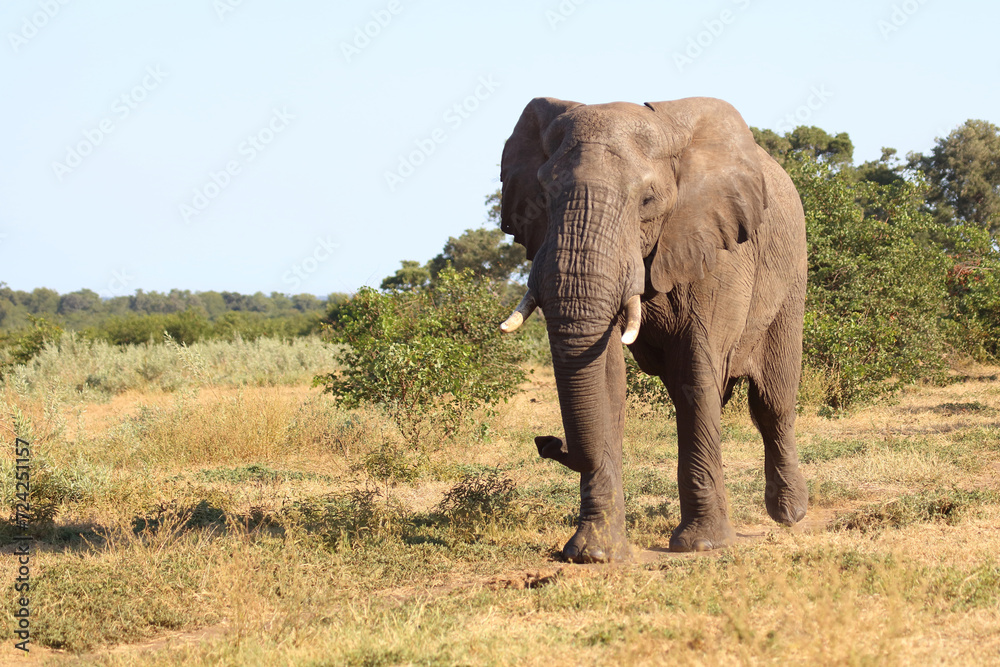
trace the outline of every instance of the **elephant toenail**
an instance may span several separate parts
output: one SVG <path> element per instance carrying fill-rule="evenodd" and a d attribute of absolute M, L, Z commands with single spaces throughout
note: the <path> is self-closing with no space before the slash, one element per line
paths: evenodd
<path fill-rule="evenodd" d="M 710 551 L 713 547 L 711 541 L 705 538 L 698 538 L 693 542 L 692 546 L 692 550 L 697 552 L 706 551 Z"/>

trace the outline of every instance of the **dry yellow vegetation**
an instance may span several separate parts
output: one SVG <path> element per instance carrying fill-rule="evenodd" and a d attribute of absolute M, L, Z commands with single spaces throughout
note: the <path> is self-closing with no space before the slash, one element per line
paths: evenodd
<path fill-rule="evenodd" d="M 770 523 L 763 506 L 763 449 L 743 406 L 734 401 L 724 416 L 724 453 L 731 512 L 741 540 L 730 549 L 703 555 L 666 553 L 669 533 L 678 520 L 674 426 L 664 412 L 634 409 L 626 434 L 625 485 L 634 562 L 623 566 L 571 566 L 555 558 L 571 532 L 578 501 L 577 476 L 536 454 L 531 436 L 561 431 L 551 370 L 537 367 L 524 391 L 474 437 L 428 443 L 426 456 L 408 452 L 387 422 L 374 412 L 342 412 L 303 379 L 288 386 L 237 386 L 224 382 L 192 384 L 172 392 L 132 390 L 101 403 L 5 386 L 6 422 L 34 440 L 33 482 L 40 511 L 34 529 L 31 659 L 47 664 L 151 665 L 282 664 L 305 665 L 484 664 L 1000 664 L 1000 369 L 973 367 L 949 385 L 914 387 L 892 402 L 830 419 L 805 405 L 796 427 L 811 498 L 809 519 L 791 530 Z M 3 447 L 5 517 L 13 498 L 12 447 Z M 17 659 L 10 620 L 2 626 L 2 659 Z M 14 528 L 6 521 L 2 536 L 8 554 Z M 5 567 L 2 585 L 10 592 L 15 574 Z"/>

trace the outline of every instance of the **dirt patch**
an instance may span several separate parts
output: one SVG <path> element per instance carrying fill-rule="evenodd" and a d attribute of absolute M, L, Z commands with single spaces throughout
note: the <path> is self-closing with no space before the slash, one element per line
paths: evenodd
<path fill-rule="evenodd" d="M 559 579 L 564 577 L 563 572 L 568 569 L 568 565 L 564 567 L 526 571 L 500 575 L 485 581 L 485 587 L 491 590 L 511 589 L 520 590 L 539 588 L 554 583 Z"/>
<path fill-rule="evenodd" d="M 790 527 L 791 532 L 808 534 L 811 533 L 820 533 L 826 531 L 839 512 L 848 511 L 855 508 L 852 506 L 842 506 L 844 507 L 826 508 L 809 508 L 806 517 L 794 526 Z"/>

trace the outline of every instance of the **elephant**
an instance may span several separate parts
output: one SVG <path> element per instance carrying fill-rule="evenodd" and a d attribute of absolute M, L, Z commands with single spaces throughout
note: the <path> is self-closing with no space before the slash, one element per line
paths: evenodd
<path fill-rule="evenodd" d="M 538 97 L 525 107 L 502 151 L 501 228 L 525 247 L 532 264 L 524 297 L 500 330 L 513 333 L 537 306 L 544 313 L 565 437 L 536 436 L 538 453 L 580 473 L 580 510 L 577 530 L 562 550 L 563 559 L 577 563 L 623 561 L 632 558 L 626 537 L 622 461 L 626 392 L 624 342 L 642 371 L 662 379 L 676 409 L 680 519 L 669 540 L 670 551 L 705 551 L 729 546 L 736 538 L 728 513 L 721 453 L 721 413 L 737 382 L 746 377 L 750 415 L 764 442 L 765 505 L 771 519 L 790 527 L 806 515 L 808 492 L 799 467 L 794 431 L 801 360 L 807 257 L 804 214 L 798 193 L 785 171 L 757 144 L 745 121 L 732 105 L 714 98 L 690 98 L 641 105 L 621 102 L 591 105 Z"/>

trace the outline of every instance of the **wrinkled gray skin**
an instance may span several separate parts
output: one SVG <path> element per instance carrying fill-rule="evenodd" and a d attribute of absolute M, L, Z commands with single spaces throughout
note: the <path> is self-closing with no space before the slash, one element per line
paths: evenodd
<path fill-rule="evenodd" d="M 535 439 L 540 455 L 557 461 L 582 474 L 579 529 L 562 550 L 565 558 L 576 563 L 628 560 L 622 480 L 622 448 L 626 380 L 621 338 L 626 300 L 641 294 L 641 329 L 630 349 L 642 370 L 663 379 L 677 411 L 681 521 L 669 540 L 671 551 L 699 551 L 724 547 L 735 539 L 726 503 L 720 445 L 720 414 L 738 378 L 749 378 L 749 409 L 765 443 L 766 509 L 774 521 L 791 526 L 806 514 L 807 489 L 799 468 L 794 436 L 795 403 L 800 374 L 806 259 L 804 218 L 799 198 L 787 174 L 757 144 L 742 117 L 727 103 L 706 97 L 656 103 L 584 105 L 541 97 L 528 103 L 502 153 L 502 228 L 524 246 L 533 262 L 527 289 L 545 313 L 566 439 L 546 435 Z"/>

